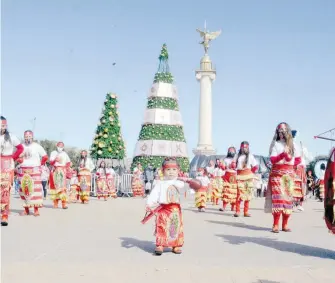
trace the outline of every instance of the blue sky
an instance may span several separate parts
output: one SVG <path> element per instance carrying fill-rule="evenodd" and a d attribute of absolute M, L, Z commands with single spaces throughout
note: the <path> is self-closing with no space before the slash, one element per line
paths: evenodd
<path fill-rule="evenodd" d="M 122 127 L 129 157 L 131 157 L 140 130 L 146 104 L 146 97 L 158 66 L 158 57 L 162 43 L 167 43 L 170 56 L 170 68 L 175 77 L 190 155 L 192 148 L 196 147 L 198 134 L 199 85 L 194 72 L 199 66 L 202 50 L 199 36 L 195 29 L 203 26 L 205 19 L 210 30 L 222 29 L 222 35 L 211 44 L 210 55 L 217 69 L 217 79 L 213 86 L 213 142 L 219 153 L 225 153 L 228 146 L 232 144 L 238 146 L 242 140 L 248 140 L 254 153 L 266 155 L 277 123 L 285 120 L 294 128 L 300 131 L 300 138 L 313 154 L 328 153 L 331 143 L 313 139 L 314 135 L 335 127 L 335 1 L 330 0 L 226 1 L 171 0 L 167 1 L 59 0 L 55 1 L 31 0 L 3 0 L 2 5 L 1 113 L 8 118 L 10 130 L 21 137 L 24 130 L 32 127 L 31 120 L 36 117 L 36 138 L 63 139 L 66 144 L 86 148 L 90 146 L 106 93 L 113 92 L 118 93 Z"/>

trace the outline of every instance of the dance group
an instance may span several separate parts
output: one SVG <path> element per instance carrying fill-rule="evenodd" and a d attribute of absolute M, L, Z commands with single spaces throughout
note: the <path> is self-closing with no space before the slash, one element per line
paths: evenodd
<path fill-rule="evenodd" d="M 15 173 L 19 177 L 19 191 L 20 197 L 23 202 L 24 211 L 20 215 L 30 215 L 32 208 L 34 217 L 40 215 L 39 208 L 43 207 L 42 187 L 41 174 L 42 173 L 41 166 L 45 165 L 48 160 L 52 168 L 49 180 L 49 192 L 51 200 L 53 200 L 54 208 L 58 208 L 60 202 L 63 209 L 68 209 L 68 202 L 75 202 L 80 201 L 84 204 L 88 204 L 91 188 L 91 180 L 92 172 L 95 168 L 93 162 L 87 155 L 87 150 L 82 150 L 79 164 L 79 168 L 75 170 L 71 168 L 72 164 L 68 155 L 64 150 L 64 142 L 58 142 L 56 146 L 58 149 L 50 153 L 50 159 L 45 150 L 41 145 L 34 141 L 33 132 L 29 130 L 24 132 L 24 143 L 22 144 L 19 139 L 8 131 L 6 118 L 1 115 L 1 134 L 0 138 L 1 152 L 1 162 L 0 166 L 1 174 L 1 226 L 8 226 L 8 220 L 10 201 L 10 193 Z M 97 197 L 106 200 L 110 197 L 116 198 L 116 192 L 114 182 L 115 171 L 110 167 L 102 160 L 95 174 L 97 181 Z M 70 180 L 70 191 L 68 191 L 67 181 Z"/>
<path fill-rule="evenodd" d="M 258 168 L 257 160 L 250 152 L 248 142 L 242 142 L 238 154 L 233 147 L 229 148 L 227 156 L 223 163 L 212 164 L 208 167 L 199 169 L 198 176 L 194 179 L 185 177 L 181 172 L 176 158 L 166 158 L 163 163 L 161 171 L 146 202 L 146 215 L 142 221 L 143 225 L 154 216 L 156 217 L 156 242 L 155 255 L 161 255 L 165 248 L 172 248 L 173 253 L 180 254 L 184 241 L 183 223 L 180 202 L 181 192 L 186 181 L 196 193 L 195 197 L 196 205 L 200 211 L 204 211 L 208 197 L 217 205 L 221 193 L 223 204 L 223 211 L 229 203 L 236 218 L 240 216 L 242 201 L 244 205 L 243 213 L 244 217 L 250 217 L 249 210 L 249 203 L 252 198 L 254 175 Z M 1 226 L 7 226 L 10 200 L 10 191 L 13 181 L 15 163 L 19 164 L 16 170 L 20 184 L 20 193 L 24 209 L 21 215 L 29 215 L 32 207 L 35 216 L 39 216 L 39 208 L 43 206 L 41 175 L 41 165 L 45 164 L 49 158 L 42 146 L 33 141 L 33 131 L 25 131 L 24 136 L 24 141 L 22 145 L 18 138 L 8 132 L 6 119 L 1 115 Z M 279 233 L 279 223 L 282 216 L 281 231 L 290 232 L 288 223 L 295 201 L 300 201 L 303 196 L 302 190 L 305 171 L 300 153 L 294 142 L 291 129 L 287 123 L 280 123 L 276 128 L 273 140 L 270 146 L 270 159 L 272 164 L 265 201 L 264 211 L 273 215 L 272 233 Z M 78 170 L 78 174 L 71 169 L 71 161 L 64 150 L 64 145 L 61 141 L 57 146 L 57 150 L 51 153 L 50 160 L 52 167 L 50 179 L 50 194 L 56 209 L 61 201 L 63 210 L 67 208 L 68 198 L 66 179 L 71 178 L 71 188 L 70 196 L 76 200 L 80 200 L 83 204 L 88 202 L 91 183 L 91 173 L 94 169 L 94 164 L 88 156 L 86 151 L 82 151 Z M 327 225 L 335 234 L 334 195 L 335 151 L 334 149 L 327 165 L 331 170 L 326 170 L 325 216 Z M 116 197 L 113 179 L 114 172 L 102 162 L 97 170 L 97 197 L 107 200 L 108 196 Z M 134 195 L 143 195 L 143 185 L 140 181 L 141 169 L 139 165 L 134 173 L 133 182 Z"/>
<path fill-rule="evenodd" d="M 233 146 L 229 149 L 223 165 L 218 161 L 216 165 L 212 164 L 208 167 L 199 169 L 198 176 L 194 179 L 180 177 L 180 168 L 175 158 L 167 158 L 162 165 L 164 179 L 156 183 L 147 200 L 146 207 L 146 214 L 142 221 L 143 224 L 156 215 L 156 242 L 155 255 L 162 255 L 164 248 L 172 248 L 173 253 L 180 254 L 184 241 L 183 223 L 180 202 L 181 191 L 186 181 L 196 192 L 195 201 L 199 211 L 204 211 L 208 197 L 217 205 L 220 194 L 220 187 L 222 183 L 222 189 L 223 211 L 229 203 L 236 217 L 240 217 L 241 203 L 244 203 L 243 215 L 250 218 L 249 205 L 252 196 L 254 175 L 258 168 L 257 159 L 249 152 L 249 142 L 242 142 L 238 154 Z M 288 225 L 289 219 L 293 210 L 294 202 L 300 203 L 303 196 L 303 183 L 305 179 L 305 169 L 300 152 L 294 141 L 291 129 L 288 124 L 283 122 L 276 127 L 275 134 L 269 152 L 272 165 L 265 200 L 264 211 L 273 215 L 272 233 L 279 233 L 280 227 L 280 218 L 282 217 L 281 230 L 286 233 L 291 231 Z M 334 225 L 335 221 L 334 213 L 335 209 L 334 184 L 332 183 L 332 190 L 328 190 L 330 195 L 329 204 L 331 213 L 327 225 L 335 233 Z M 329 163 L 335 173 L 335 149 Z"/>

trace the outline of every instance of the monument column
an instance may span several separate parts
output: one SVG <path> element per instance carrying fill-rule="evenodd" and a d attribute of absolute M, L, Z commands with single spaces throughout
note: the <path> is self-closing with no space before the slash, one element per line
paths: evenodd
<path fill-rule="evenodd" d="M 200 83 L 200 96 L 199 119 L 199 132 L 197 148 L 192 151 L 196 155 L 214 155 L 216 151 L 213 146 L 212 139 L 212 83 L 216 77 L 216 71 L 213 67 L 210 58 L 207 53 L 209 46 L 209 42 L 217 37 L 222 32 L 207 32 L 205 27 L 204 31 L 197 30 L 203 38 L 203 40 L 200 44 L 204 45 L 205 54 L 201 60 L 200 65 L 200 69 L 196 71 L 196 78 Z"/>

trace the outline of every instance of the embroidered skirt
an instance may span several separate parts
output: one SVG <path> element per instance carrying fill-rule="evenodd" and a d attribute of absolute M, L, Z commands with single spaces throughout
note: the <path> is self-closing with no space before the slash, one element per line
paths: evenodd
<path fill-rule="evenodd" d="M 40 166 L 30 167 L 25 167 L 21 166 L 18 170 L 18 174 L 20 186 L 19 194 L 24 203 L 23 202 L 23 207 L 42 207 L 43 205 L 42 191 L 43 191 L 42 187 L 41 176 L 41 170 Z"/>
<path fill-rule="evenodd" d="M 51 200 L 59 200 L 66 201 L 68 200 L 67 191 L 67 180 L 66 178 L 67 170 L 65 166 L 57 166 L 51 174 L 50 178 L 52 179 L 52 182 L 50 182 L 50 196 Z"/>
<path fill-rule="evenodd" d="M 166 205 L 161 205 L 162 207 L 157 214 L 156 221 L 156 228 L 155 232 L 156 238 L 156 246 L 171 247 L 182 247 L 184 242 L 184 237 L 182 216 L 180 204 L 168 204 Z"/>
<path fill-rule="evenodd" d="M 91 174 L 89 170 L 85 169 L 80 169 L 78 174 L 79 186 L 79 195 L 81 200 L 84 201 L 88 201 L 89 199 L 91 188 Z"/>
<path fill-rule="evenodd" d="M 224 176 L 223 179 L 223 188 L 222 199 L 224 203 L 236 204 L 237 192 L 237 179 L 236 181 L 237 173 L 234 171 L 226 171 Z"/>
<path fill-rule="evenodd" d="M 10 191 L 13 181 L 14 177 L 13 160 L 11 156 L 1 156 L 0 159 L 0 180 L 1 200 L 0 198 L 1 213 L 8 216 L 9 212 L 10 198 Z"/>
<path fill-rule="evenodd" d="M 303 196 L 304 194 L 304 187 L 306 183 L 306 176 L 305 171 L 303 166 L 298 166 L 296 170 L 295 169 L 295 174 L 294 185 L 295 183 L 293 194 L 292 196 L 295 201 L 299 202 Z"/>
<path fill-rule="evenodd" d="M 212 195 L 214 199 L 218 199 L 221 198 L 222 194 L 223 186 L 223 182 L 222 177 L 217 176 L 213 179 L 212 186 Z"/>
<path fill-rule="evenodd" d="M 142 180 L 138 177 L 134 176 L 132 179 L 132 187 L 133 197 L 142 196 L 144 195 L 144 185 Z"/>
<path fill-rule="evenodd" d="M 77 200 L 77 196 L 79 193 L 79 185 L 77 184 L 71 184 L 70 186 L 69 201 L 72 202 L 76 202 Z"/>
<path fill-rule="evenodd" d="M 106 178 L 107 183 L 108 191 L 109 196 L 113 198 L 117 198 L 117 194 L 115 186 L 115 181 L 113 175 L 109 174 L 107 174 L 107 180 Z"/>
<path fill-rule="evenodd" d="M 206 207 L 207 195 L 207 187 L 203 186 L 197 191 L 196 190 L 195 197 L 195 203 L 197 208 L 204 208 Z"/>
<path fill-rule="evenodd" d="M 107 185 L 107 180 L 106 176 L 100 176 L 97 180 L 97 196 L 98 198 L 103 197 L 108 197 L 109 195 L 109 189 Z"/>
<path fill-rule="evenodd" d="M 293 199 L 293 194 L 295 185 L 294 181 L 295 175 L 294 169 L 292 165 L 287 165 L 275 164 L 272 168 L 270 173 L 265 206 L 268 208 L 271 207 L 271 213 L 281 213 L 290 214 L 292 213 L 293 205 L 292 201 Z M 266 212 L 270 212 L 269 208 Z"/>
<path fill-rule="evenodd" d="M 253 195 L 253 191 L 254 183 L 253 181 L 254 175 L 250 169 L 246 169 L 242 170 L 238 170 L 236 179 L 237 181 L 237 196 L 236 201 L 249 201 L 252 199 Z"/>

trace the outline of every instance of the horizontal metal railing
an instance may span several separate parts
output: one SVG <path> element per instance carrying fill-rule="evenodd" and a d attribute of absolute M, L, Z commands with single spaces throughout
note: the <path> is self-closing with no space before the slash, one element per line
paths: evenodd
<path fill-rule="evenodd" d="M 117 174 L 114 176 L 115 187 L 119 196 L 124 196 L 131 197 L 132 195 L 132 185 L 131 187 L 132 174 L 122 174 L 121 176 Z M 91 183 L 91 196 L 96 196 L 96 181 L 95 174 L 92 174 Z"/>

